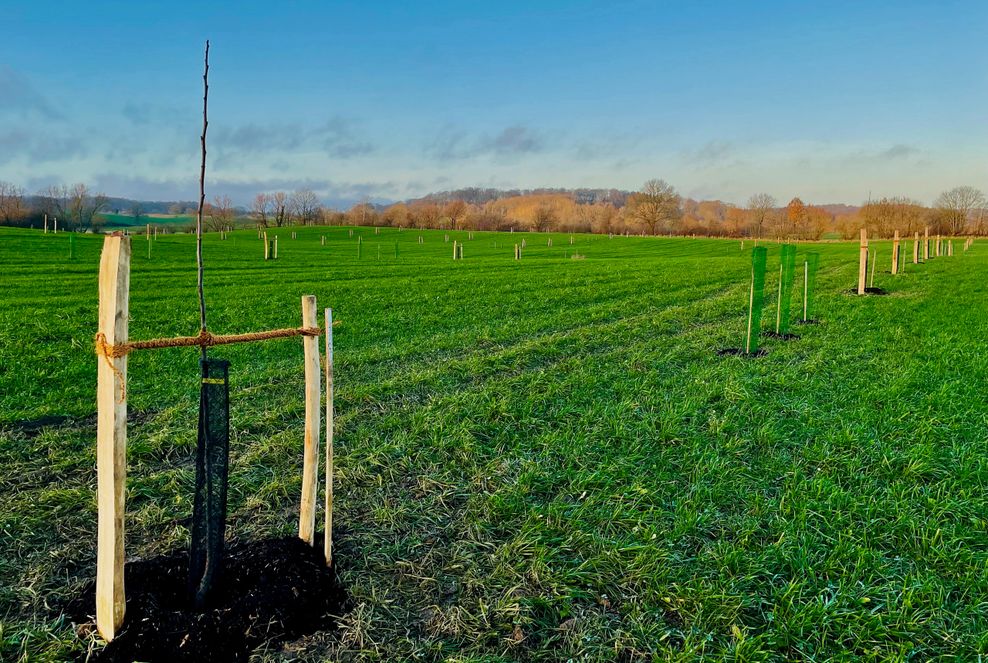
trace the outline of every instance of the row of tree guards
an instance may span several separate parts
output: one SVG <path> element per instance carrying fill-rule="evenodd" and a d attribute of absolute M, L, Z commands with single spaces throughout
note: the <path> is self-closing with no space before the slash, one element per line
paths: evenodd
<path fill-rule="evenodd" d="M 764 293 L 767 257 L 767 248 L 755 246 L 752 251 L 752 270 L 744 353 L 749 354 L 758 353 Z M 775 326 L 775 335 L 785 338 L 789 333 L 791 313 L 792 288 L 794 280 L 796 245 L 787 244 L 781 246 L 780 267 Z M 924 261 L 929 260 L 931 256 L 953 256 L 953 239 L 939 236 L 931 239 L 927 227 L 921 240 L 918 232 L 914 234 L 912 258 L 914 265 Z M 803 264 L 803 298 L 802 323 L 814 323 L 815 280 L 819 262 L 819 253 L 808 252 Z M 874 251 L 869 247 L 867 229 L 862 229 L 860 234 L 859 267 L 857 294 L 864 295 L 873 287 L 876 261 Z M 893 240 L 890 274 L 895 275 L 902 273 L 904 265 L 899 234 L 896 230 Z M 964 240 L 963 250 L 968 251 L 975 241 L 969 237 Z"/>
<path fill-rule="evenodd" d="M 264 249 L 264 260 L 278 259 L 278 235 L 269 240 L 267 232 L 258 230 L 258 239 L 263 239 Z M 453 240 L 453 260 L 463 260 L 463 242 Z M 526 240 L 522 239 L 521 245 L 515 244 L 514 260 L 521 260 L 521 249 L 526 248 Z M 357 235 L 357 258 L 362 258 L 362 236 Z M 394 257 L 399 257 L 399 243 L 394 241 Z M 321 234 L 320 239 L 321 246 L 326 246 L 326 236 Z M 551 248 L 554 244 L 551 236 L 547 241 L 547 247 Z M 417 244 L 424 244 L 424 238 L 420 235 L 417 239 Z M 292 240 L 297 239 L 297 235 L 294 231 L 290 233 Z M 569 242 L 571 246 L 575 243 L 574 237 L 570 235 Z M 225 231 L 221 231 L 221 238 L 225 240 Z M 353 238 L 353 230 L 349 229 L 349 236 Z M 473 233 L 469 232 L 468 238 L 473 240 Z M 445 235 L 445 242 L 449 242 L 449 235 Z M 378 257 L 380 257 L 380 245 L 378 245 Z M 150 225 L 148 231 L 150 239 Z M 497 248 L 496 241 L 493 246 Z M 150 258 L 150 246 L 148 252 Z"/>
<path fill-rule="evenodd" d="M 758 353 L 761 324 L 767 263 L 767 248 L 762 246 L 752 248 L 752 262 L 751 285 L 749 293 L 749 311 L 744 348 L 745 355 Z M 786 244 L 781 246 L 781 252 L 776 317 L 774 330 L 776 335 L 785 338 L 790 334 L 791 307 L 796 257 L 796 245 Z M 813 321 L 815 284 L 820 254 L 810 251 L 803 262 L 803 299 L 802 322 L 809 323 Z"/>
<path fill-rule="evenodd" d="M 98 333 L 96 337 L 97 367 L 97 486 L 98 518 L 96 596 L 96 624 L 105 641 L 112 641 L 124 623 L 126 603 L 124 580 L 126 504 L 127 391 L 127 355 L 135 350 L 191 347 L 203 348 L 221 345 L 294 337 L 303 337 L 305 420 L 302 438 L 302 485 L 299 516 L 299 537 L 312 546 L 315 541 L 321 420 L 321 388 L 319 336 L 325 336 L 325 429 L 324 552 L 326 565 L 332 565 L 333 453 L 333 318 L 331 308 L 324 311 L 324 327 L 320 329 L 316 297 L 302 296 L 302 327 L 232 335 L 212 335 L 202 328 L 198 336 L 131 341 L 128 335 L 131 238 L 118 233 L 105 237 L 100 261 Z M 196 477 L 189 562 L 188 589 L 190 603 L 202 609 L 222 572 L 229 450 L 229 363 L 212 357 L 201 359 L 201 382 Z"/>

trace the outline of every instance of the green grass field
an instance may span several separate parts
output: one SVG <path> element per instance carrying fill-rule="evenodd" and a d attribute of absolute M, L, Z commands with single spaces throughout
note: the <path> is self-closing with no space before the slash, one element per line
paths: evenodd
<path fill-rule="evenodd" d="M 143 227 L 150 223 L 154 226 L 176 226 L 183 227 L 191 224 L 194 230 L 196 219 L 195 215 L 142 216 L 139 222 L 135 222 L 133 215 L 124 214 L 104 213 L 99 216 L 104 219 L 106 228 L 120 228 Z"/>
<path fill-rule="evenodd" d="M 752 243 L 729 240 L 625 238 L 555 235 L 550 249 L 544 235 L 450 232 L 465 244 L 465 260 L 456 263 L 441 231 L 355 230 L 363 239 L 361 258 L 345 228 L 299 228 L 296 241 L 282 228 L 278 261 L 265 262 L 254 231 L 205 237 L 206 291 L 212 332 L 227 333 L 300 325 L 300 295 L 311 294 L 335 312 L 338 567 L 354 604 L 339 630 L 257 655 L 257 660 L 428 661 L 971 660 L 988 653 L 988 328 L 985 313 L 988 243 L 907 269 L 896 278 L 888 274 L 890 242 L 877 242 L 881 296 L 851 297 L 857 274 L 857 244 L 799 245 L 798 269 L 808 248 L 820 252 L 817 325 L 793 327 L 800 340 L 764 340 L 767 357 L 717 357 L 718 349 L 742 344 Z M 61 660 L 77 656 L 96 641 L 60 617 L 59 606 L 95 573 L 95 334 L 100 237 L 79 235 L 70 261 L 67 235 L 0 229 L 0 660 Z M 214 349 L 231 362 L 231 539 L 291 535 L 297 527 L 304 408 L 301 341 L 289 340 Z M 188 545 L 198 393 L 197 351 L 178 349 L 133 354 L 129 366 L 128 556 L 148 557 Z M 154 241 L 150 260 L 144 238 L 133 238 L 130 338 L 196 333 L 195 237 L 169 234 Z M 778 245 L 769 249 L 768 294 L 777 286 Z M 512 260 L 512 244 L 526 238 L 523 261 Z M 774 298 L 767 297 L 764 327 L 774 320 Z"/>

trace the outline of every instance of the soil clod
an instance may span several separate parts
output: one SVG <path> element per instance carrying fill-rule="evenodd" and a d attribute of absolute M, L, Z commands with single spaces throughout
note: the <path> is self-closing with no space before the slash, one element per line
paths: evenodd
<path fill-rule="evenodd" d="M 188 551 L 151 559 L 131 562 L 125 566 L 125 584 L 127 592 L 126 617 L 123 629 L 112 642 L 88 660 L 102 663 L 132 661 L 165 662 L 191 661 L 232 662 L 247 661 L 251 652 L 259 646 L 293 640 L 316 631 L 332 629 L 347 607 L 347 593 L 340 584 L 334 569 L 326 569 L 321 544 L 311 548 L 297 537 L 258 541 L 231 546 L 223 560 L 223 569 L 209 604 L 201 613 L 194 610 L 187 589 Z M 95 600 L 95 583 L 91 583 L 66 607 L 65 614 L 79 624 L 94 622 Z"/>

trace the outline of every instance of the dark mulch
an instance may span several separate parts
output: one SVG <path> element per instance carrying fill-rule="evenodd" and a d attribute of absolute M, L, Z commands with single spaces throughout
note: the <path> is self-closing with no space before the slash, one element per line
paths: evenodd
<path fill-rule="evenodd" d="M 312 548 L 294 536 L 289 538 L 259 541 L 230 546 L 225 557 L 223 573 L 213 592 L 210 605 L 202 612 L 193 611 L 187 592 L 187 552 L 128 563 L 125 568 L 126 612 L 124 627 L 114 640 L 88 660 L 102 662 L 166 662 L 189 661 L 234 662 L 247 661 L 251 652 L 259 646 L 293 640 L 310 633 L 334 628 L 337 617 L 346 612 L 348 597 L 334 570 L 326 568 L 320 541 Z M 75 622 L 92 627 L 95 604 L 95 581 L 65 608 L 66 615 Z"/>
<path fill-rule="evenodd" d="M 772 331 L 762 331 L 762 336 L 775 339 L 784 340 L 795 340 L 799 339 L 799 335 L 788 333 L 779 333 Z"/>
<path fill-rule="evenodd" d="M 813 319 L 808 320 L 797 320 L 795 324 L 804 325 L 817 325 L 822 324 L 821 321 Z"/>
<path fill-rule="evenodd" d="M 866 287 L 864 293 L 874 295 L 887 295 L 890 293 L 882 288 L 876 287 Z M 855 287 L 845 292 L 850 294 L 857 295 L 857 287 Z"/>
<path fill-rule="evenodd" d="M 768 354 L 768 350 L 764 348 L 759 348 L 755 353 L 746 353 L 744 349 L 740 348 L 724 348 L 717 351 L 717 356 L 731 356 L 754 357 L 760 357 Z"/>

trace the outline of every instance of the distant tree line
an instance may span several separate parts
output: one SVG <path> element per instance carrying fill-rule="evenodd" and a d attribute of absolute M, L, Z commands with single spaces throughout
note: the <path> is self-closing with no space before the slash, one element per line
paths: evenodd
<path fill-rule="evenodd" d="M 33 195 L 26 195 L 22 188 L 8 182 L 0 181 L 0 225 L 28 227 L 32 226 L 39 227 L 43 225 L 46 214 L 52 226 L 57 217 L 59 229 L 99 231 L 105 221 L 102 214 L 106 211 L 109 199 L 105 194 L 91 191 L 86 184 L 64 185 L 52 185 Z"/>
<path fill-rule="evenodd" d="M 467 189 L 437 194 L 384 207 L 362 202 L 345 211 L 323 210 L 316 223 L 446 229 L 578 232 L 659 235 L 689 235 L 813 240 L 827 237 L 854 238 L 866 226 L 872 236 L 889 237 L 897 230 L 904 236 L 927 228 L 938 234 L 988 234 L 985 194 L 972 187 L 959 187 L 942 193 L 931 208 L 903 196 L 865 202 L 861 207 L 807 205 L 798 196 L 784 205 L 768 194 L 755 194 L 742 206 L 716 201 L 698 201 L 682 197 L 673 186 L 659 178 L 647 181 L 638 192 L 581 189 L 577 190 L 544 189 L 498 192 L 493 189 Z"/>
<path fill-rule="evenodd" d="M 609 234 L 688 235 L 812 240 L 827 237 L 854 238 L 863 226 L 875 237 L 890 237 L 896 230 L 904 237 L 929 227 L 934 234 L 988 234 L 985 193 L 971 186 L 960 186 L 941 193 L 930 208 L 905 196 L 869 201 L 857 208 L 809 205 L 797 197 L 782 206 L 770 194 L 755 194 L 743 205 L 683 198 L 672 185 L 660 179 L 651 179 L 635 193 L 611 189 L 549 189 L 507 190 L 472 188 L 443 192 L 386 206 L 362 202 L 343 212 L 322 206 L 316 193 L 309 189 L 257 193 L 248 210 L 235 206 L 228 195 L 217 196 L 204 207 L 204 225 L 208 231 L 238 226 L 279 227 L 294 225 L 354 225 L 467 230 L 584 232 Z M 110 198 L 83 185 L 53 185 L 31 196 L 11 183 L 0 181 L 0 225 L 40 227 L 45 214 L 59 219 L 59 228 L 98 231 L 104 223 L 103 214 L 110 210 L 130 215 L 135 226 L 143 224 L 150 208 L 158 209 L 167 203 L 144 203 Z M 172 203 L 167 210 L 172 215 L 195 215 L 196 209 L 192 203 Z"/>

